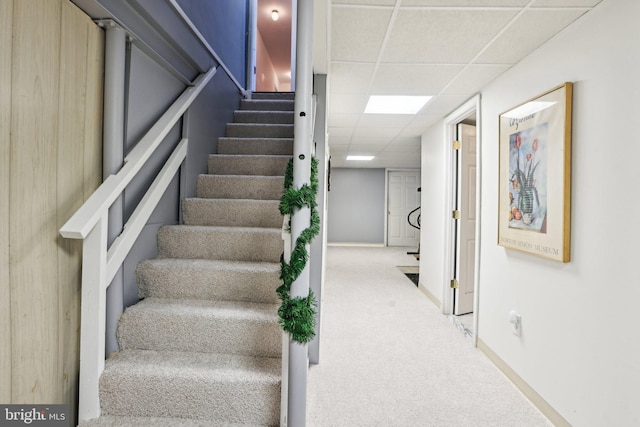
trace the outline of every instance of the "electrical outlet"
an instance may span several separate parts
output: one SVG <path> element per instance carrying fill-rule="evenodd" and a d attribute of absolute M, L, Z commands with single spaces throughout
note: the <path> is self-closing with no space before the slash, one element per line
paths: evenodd
<path fill-rule="evenodd" d="M 517 312 L 515 310 L 511 310 L 509 314 L 508 319 L 509 323 L 511 323 L 512 329 L 512 333 L 517 336 L 521 336 L 521 315 Z"/>

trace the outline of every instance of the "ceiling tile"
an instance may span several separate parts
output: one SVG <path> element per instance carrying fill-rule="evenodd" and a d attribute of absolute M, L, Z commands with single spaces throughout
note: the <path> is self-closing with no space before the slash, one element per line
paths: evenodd
<path fill-rule="evenodd" d="M 530 0 L 402 0 L 402 7 L 409 6 L 438 7 L 511 7 L 509 6 L 518 7 L 523 6 Z"/>
<path fill-rule="evenodd" d="M 333 62 L 331 65 L 330 82 L 330 86 L 333 93 L 362 93 L 368 90 L 375 64 L 371 63 L 349 63 Z"/>
<path fill-rule="evenodd" d="M 399 133 L 398 137 L 400 138 L 409 137 L 413 138 L 421 136 L 425 131 L 427 129 L 439 121 L 443 117 L 440 115 L 431 115 L 427 116 L 421 116 L 420 121 L 410 125 L 405 128 Z"/>
<path fill-rule="evenodd" d="M 365 138 L 369 137 L 374 138 L 387 138 L 390 140 L 394 138 L 398 133 L 401 130 L 397 128 L 373 127 L 364 127 L 360 126 L 355 129 L 354 134 L 354 138 Z"/>
<path fill-rule="evenodd" d="M 328 122 L 328 126 L 333 127 L 352 127 L 356 126 L 360 118 L 361 114 L 338 113 L 331 111 L 329 114 Z"/>
<path fill-rule="evenodd" d="M 362 146 L 368 146 L 374 148 L 380 149 L 385 147 L 391 140 L 387 137 L 366 136 L 368 137 L 356 137 L 352 138 L 351 143 L 351 147 Z"/>
<path fill-rule="evenodd" d="M 427 104 L 413 122 L 418 122 L 421 116 L 430 115 L 438 115 L 442 116 L 448 114 L 472 96 L 468 95 L 440 95 L 433 99 Z"/>
<path fill-rule="evenodd" d="M 530 7 L 592 7 L 596 5 L 603 0 L 535 0 Z"/>
<path fill-rule="evenodd" d="M 401 114 L 403 115 L 372 114 L 363 114 L 358 125 L 361 127 L 392 127 L 401 128 L 407 125 L 411 122 L 415 115 Z"/>
<path fill-rule="evenodd" d="M 353 131 L 353 127 L 329 127 L 328 129 L 328 133 L 331 138 L 339 138 L 343 141 L 347 141 L 350 142 Z"/>
<path fill-rule="evenodd" d="M 350 154 L 359 154 L 363 155 L 370 154 L 375 154 L 383 150 L 388 144 L 351 144 L 348 150 Z"/>
<path fill-rule="evenodd" d="M 332 93 L 330 101 L 330 110 L 332 114 L 337 113 L 344 113 L 359 114 L 364 111 L 368 98 L 365 94 L 340 94 Z"/>
<path fill-rule="evenodd" d="M 505 71 L 511 67 L 508 65 L 471 65 L 460 74 L 443 93 L 446 95 L 463 95 L 474 94 Z"/>
<path fill-rule="evenodd" d="M 384 153 L 395 152 L 400 152 L 404 153 L 411 152 L 420 152 L 421 148 L 421 143 L 419 137 L 415 137 L 413 142 L 409 144 L 405 143 L 397 144 L 395 142 L 386 147 L 382 152 Z"/>
<path fill-rule="evenodd" d="M 476 63 L 491 63 L 514 64 L 543 44 L 557 33 L 574 21 L 586 11 L 582 9 L 568 9 L 540 10 L 530 9 L 521 15 L 495 42 L 491 44 L 485 52 L 477 58 Z"/>
<path fill-rule="evenodd" d="M 382 56 L 382 62 L 425 63 L 434 63 L 457 64 L 469 62 L 516 14 L 517 10 L 496 9 L 492 10 L 474 10 L 458 9 L 453 10 L 433 9 L 401 9 L 398 14 Z M 452 30 L 465 27 L 466 31 Z"/>
<path fill-rule="evenodd" d="M 380 65 L 374 77 L 371 88 L 371 93 L 382 95 L 436 95 L 465 67 L 462 65 L 443 65 L 407 64 L 388 64 L 380 64 Z"/>
<path fill-rule="evenodd" d="M 350 61 L 373 62 L 377 60 L 378 54 L 390 20 L 392 9 L 387 8 L 339 7 L 332 7 L 331 57 L 333 61 Z"/>

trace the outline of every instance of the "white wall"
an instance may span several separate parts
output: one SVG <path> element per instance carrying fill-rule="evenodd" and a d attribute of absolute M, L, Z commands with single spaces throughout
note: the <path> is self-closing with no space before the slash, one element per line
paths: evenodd
<path fill-rule="evenodd" d="M 445 216 L 444 203 L 447 186 L 445 171 L 445 139 L 444 124 L 440 123 L 432 127 L 422 136 L 421 186 L 420 274 L 419 279 L 419 285 L 428 291 L 430 295 L 442 302 L 442 288 L 445 273 L 443 268 L 445 239 L 444 232 Z"/>
<path fill-rule="evenodd" d="M 628 426 L 640 424 L 640 344 L 637 315 L 640 298 L 640 281 L 631 266 L 637 259 L 640 236 L 636 213 L 640 210 L 637 183 L 639 174 L 640 148 L 633 129 L 640 112 L 640 56 L 638 52 L 640 4 L 637 0 L 606 0 L 562 33 L 507 72 L 482 91 L 482 234 L 479 294 L 479 338 L 573 426 Z M 573 113 L 572 212 L 571 263 L 562 264 L 497 246 L 498 168 L 498 114 L 565 81 L 574 81 Z M 436 143 L 439 131 L 430 131 L 423 139 L 423 161 L 441 154 Z M 517 309 L 522 316 L 522 337 L 512 336 L 506 319 L 510 309 Z M 423 236 L 423 251 L 434 252 L 439 241 L 434 229 L 431 236 Z M 438 178 L 437 169 L 430 178 L 423 165 L 424 182 Z M 443 208 L 434 205 L 435 217 Z M 420 277 L 430 286 L 431 277 Z M 423 183 L 423 197 L 430 195 Z"/>

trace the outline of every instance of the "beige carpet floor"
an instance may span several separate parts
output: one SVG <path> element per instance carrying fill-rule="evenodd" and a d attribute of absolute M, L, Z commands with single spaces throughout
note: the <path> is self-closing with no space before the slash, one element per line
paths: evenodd
<path fill-rule="evenodd" d="M 307 425 L 313 427 L 396 426 L 401 427 L 424 426 L 474 426 L 535 427 L 552 425 L 486 357 L 472 346 L 472 341 L 432 304 L 397 267 L 418 265 L 413 256 L 405 255 L 410 248 L 331 247 L 327 251 L 327 270 L 323 301 L 323 316 L 320 364 L 311 367 L 309 375 Z"/>

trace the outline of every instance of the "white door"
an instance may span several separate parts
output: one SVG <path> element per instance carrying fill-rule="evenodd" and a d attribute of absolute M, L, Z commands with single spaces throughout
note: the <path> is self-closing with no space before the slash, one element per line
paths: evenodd
<path fill-rule="evenodd" d="M 420 202 L 420 193 L 417 191 L 420 186 L 420 171 L 388 171 L 387 230 L 387 246 L 394 246 L 417 247 L 419 243 L 419 230 L 410 226 L 407 219 L 408 215 L 411 211 L 419 206 Z"/>
<path fill-rule="evenodd" d="M 473 312 L 475 259 L 476 203 L 476 130 L 475 126 L 459 124 L 457 133 L 460 144 L 458 159 L 457 209 L 460 213 L 460 217 L 457 221 L 456 261 L 456 267 L 458 283 L 458 288 L 454 290 L 454 307 L 453 314 L 459 315 Z"/>

